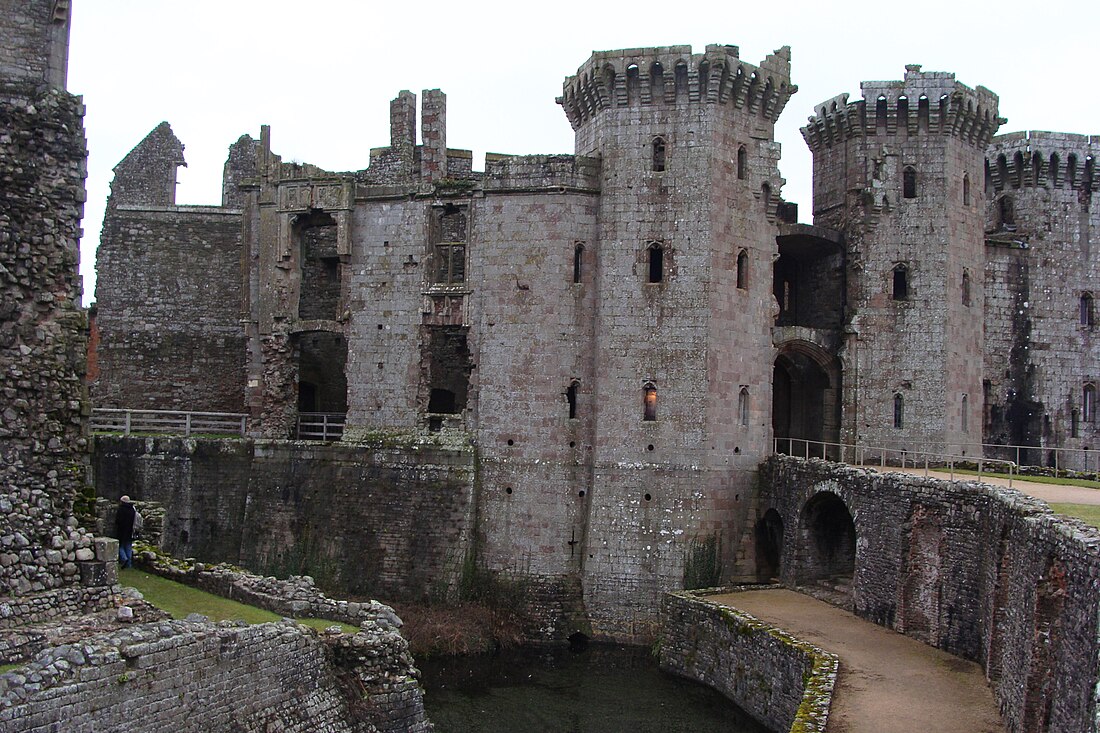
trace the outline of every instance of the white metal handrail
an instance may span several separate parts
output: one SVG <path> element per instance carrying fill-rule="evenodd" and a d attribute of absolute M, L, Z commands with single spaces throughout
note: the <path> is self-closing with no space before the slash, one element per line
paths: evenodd
<path fill-rule="evenodd" d="M 984 473 L 1007 474 L 1010 487 L 1014 478 L 1020 476 L 1020 466 L 1012 461 L 994 458 L 947 453 L 938 453 L 879 446 L 845 444 L 794 438 L 774 438 L 773 449 L 775 453 L 807 458 L 819 458 L 853 465 L 923 469 L 926 475 L 933 470 L 947 470 L 953 480 L 956 470 L 973 466 L 980 477 Z"/>
<path fill-rule="evenodd" d="M 181 434 L 188 437 L 193 435 L 246 436 L 247 415 L 238 413 L 131 409 L 93 408 L 90 421 L 90 430 L 95 433 L 120 433 L 127 435 L 138 433 Z"/>

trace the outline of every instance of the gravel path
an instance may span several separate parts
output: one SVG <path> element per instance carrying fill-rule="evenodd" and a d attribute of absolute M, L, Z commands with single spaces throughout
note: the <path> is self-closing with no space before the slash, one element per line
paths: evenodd
<path fill-rule="evenodd" d="M 1075 486 L 1031 482 L 1014 478 L 1011 483 L 1012 488 L 1050 503 L 1069 503 L 1091 505 L 1100 505 L 1100 489 Z M 985 475 L 954 474 L 954 479 L 974 481 L 1005 487 L 1009 487 L 1009 480 Z M 916 475 L 926 475 L 922 469 L 909 469 L 868 467 L 878 471 L 910 473 Z M 927 476 L 948 480 L 952 479 L 951 473 L 930 470 Z"/>
<path fill-rule="evenodd" d="M 712 596 L 707 599 L 739 609 L 840 656 L 840 670 L 827 729 L 832 733 L 1004 733 L 996 702 L 979 666 L 873 624 L 809 596 L 783 589 L 767 589 Z"/>

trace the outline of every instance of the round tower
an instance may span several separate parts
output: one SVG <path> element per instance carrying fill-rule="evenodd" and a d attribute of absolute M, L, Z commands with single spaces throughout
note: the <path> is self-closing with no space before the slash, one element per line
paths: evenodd
<path fill-rule="evenodd" d="M 847 297 L 846 334 L 841 356 L 845 373 L 842 418 L 842 441 L 868 446 L 976 454 L 982 441 L 982 368 L 984 293 L 983 286 L 985 198 L 982 184 L 985 148 L 1000 124 L 997 95 L 982 87 L 972 89 L 955 81 L 954 74 L 922 71 L 920 66 L 909 65 L 903 81 L 863 82 L 863 99 L 850 103 L 846 93 L 818 106 L 802 133 L 814 155 L 814 223 L 844 232 L 847 251 Z"/>
<path fill-rule="evenodd" d="M 740 575 L 736 562 L 748 501 L 752 470 L 770 449 L 771 329 L 774 318 L 772 275 L 781 187 L 773 125 L 792 93 L 789 48 L 779 49 L 757 67 L 743 62 L 735 46 L 711 45 L 700 55 L 683 46 L 597 52 L 564 83 L 562 105 L 576 133 L 576 154 L 600 158 L 599 235 L 595 255 L 595 442 L 585 555 L 585 599 L 596 630 L 619 636 L 644 636 L 651 618 L 632 618 L 663 590 L 690 584 L 706 565 L 708 583 Z"/>

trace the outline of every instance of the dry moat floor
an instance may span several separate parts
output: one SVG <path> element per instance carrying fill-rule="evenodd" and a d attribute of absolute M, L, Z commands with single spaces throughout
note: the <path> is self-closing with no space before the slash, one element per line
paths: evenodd
<path fill-rule="evenodd" d="M 767 589 L 712 596 L 706 600 L 734 607 L 840 656 L 840 672 L 829 719 L 828 733 L 1001 733 L 1003 728 L 996 703 L 980 666 L 861 619 L 845 611 L 805 595 L 782 589 Z"/>

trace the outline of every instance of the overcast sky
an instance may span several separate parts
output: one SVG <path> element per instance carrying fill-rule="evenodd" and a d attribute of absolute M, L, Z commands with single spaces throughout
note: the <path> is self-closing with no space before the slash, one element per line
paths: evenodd
<path fill-rule="evenodd" d="M 366 168 L 370 148 L 388 145 L 388 103 L 401 89 L 441 88 L 447 95 L 448 147 L 473 149 L 478 171 L 485 153 L 573 153 L 573 133 L 556 99 L 564 82 L 595 50 L 689 44 L 699 53 L 709 44 L 737 45 L 742 59 L 756 65 L 774 48 L 792 46 L 792 79 L 799 87 L 777 125 L 785 199 L 799 204 L 801 221 L 811 221 L 811 160 L 798 131 L 816 104 L 846 91 L 858 99 L 860 80 L 901 79 L 906 63 L 921 63 L 925 71 L 951 71 L 963 84 L 987 86 L 1001 97 L 1002 132 L 1031 129 L 1100 134 L 1096 40 L 1100 3 L 1088 0 L 974 2 L 962 0 L 715 3 L 581 2 L 381 2 L 338 0 L 76 0 L 74 4 L 68 89 L 84 96 L 90 157 L 81 262 L 86 304 L 94 301 L 95 252 L 113 166 L 157 124 L 166 119 L 186 147 L 187 167 L 180 170 L 177 204 L 219 204 L 221 171 L 229 145 L 245 132 L 258 137 L 261 124 L 271 124 L 273 149 L 285 159 L 312 163 L 333 171 Z"/>

